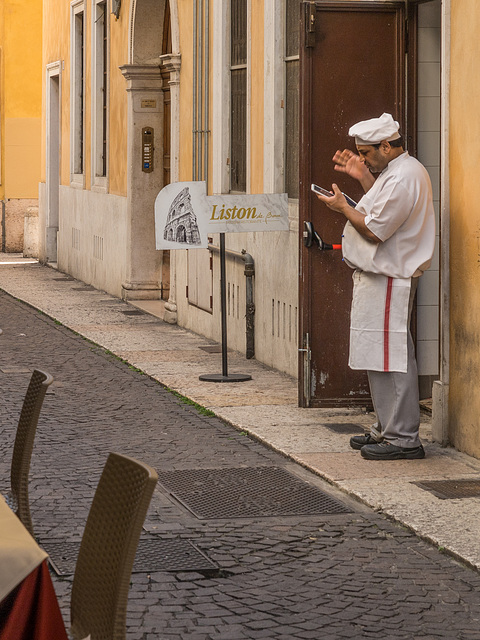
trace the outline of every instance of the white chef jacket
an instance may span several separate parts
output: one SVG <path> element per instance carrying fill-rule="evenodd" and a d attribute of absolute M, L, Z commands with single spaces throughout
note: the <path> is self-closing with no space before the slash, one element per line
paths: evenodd
<path fill-rule="evenodd" d="M 349 366 L 353 369 L 407 372 L 408 303 L 412 276 L 419 276 L 430 266 L 435 244 L 435 216 L 433 207 L 431 183 L 426 168 L 406 152 L 389 163 L 370 189 L 357 204 L 356 209 L 365 214 L 365 224 L 382 242 L 376 243 L 364 238 L 348 221 L 345 227 L 342 245 L 344 259 L 348 265 L 355 269 L 350 332 L 350 345 Z"/>
<path fill-rule="evenodd" d="M 346 223 L 342 245 L 343 255 L 346 263 L 353 268 L 398 278 L 407 278 L 420 275 L 430 266 L 435 244 L 435 215 L 433 206 L 431 182 L 427 172 L 421 163 L 406 152 L 389 162 L 370 189 L 357 204 L 356 209 L 365 215 L 365 225 L 383 242 L 375 243 L 361 236 L 353 227 L 350 222 Z"/>

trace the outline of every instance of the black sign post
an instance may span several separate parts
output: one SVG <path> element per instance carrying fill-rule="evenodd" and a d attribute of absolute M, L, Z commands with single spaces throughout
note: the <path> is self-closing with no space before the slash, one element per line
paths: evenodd
<path fill-rule="evenodd" d="M 228 374 L 227 351 L 227 324 L 226 301 L 226 267 L 225 244 L 225 234 L 220 232 L 220 282 L 221 304 L 221 321 L 222 343 L 222 374 L 204 374 L 199 376 L 200 381 L 217 382 L 239 382 L 251 380 L 251 376 L 247 374 Z"/>

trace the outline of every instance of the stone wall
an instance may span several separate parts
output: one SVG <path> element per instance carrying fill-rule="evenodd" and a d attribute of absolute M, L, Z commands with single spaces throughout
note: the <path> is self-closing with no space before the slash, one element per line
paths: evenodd
<path fill-rule="evenodd" d="M 35 199 L 10 199 L 4 202 L 4 209 L 2 206 L 2 218 L 0 226 L 0 241 L 2 250 L 9 252 L 23 252 L 24 236 L 24 219 L 28 208 L 38 206 L 38 201 Z"/>

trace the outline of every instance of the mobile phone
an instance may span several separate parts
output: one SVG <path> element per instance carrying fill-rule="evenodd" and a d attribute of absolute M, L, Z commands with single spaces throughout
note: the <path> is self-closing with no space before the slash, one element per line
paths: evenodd
<path fill-rule="evenodd" d="M 311 185 L 311 190 L 315 192 L 328 197 L 332 197 L 334 195 L 331 191 L 327 191 L 327 190 L 313 183 Z"/>
<path fill-rule="evenodd" d="M 331 197 L 334 195 L 333 192 L 329 191 L 313 183 L 311 185 L 311 190 L 316 193 L 329 197 Z M 358 203 L 344 193 L 342 191 L 342 196 L 343 194 L 346 199 L 348 204 L 353 207 L 355 208 L 357 204 Z"/>

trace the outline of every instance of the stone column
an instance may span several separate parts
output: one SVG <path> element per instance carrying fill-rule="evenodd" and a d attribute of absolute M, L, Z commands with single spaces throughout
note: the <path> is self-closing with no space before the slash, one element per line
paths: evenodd
<path fill-rule="evenodd" d="M 128 102 L 128 114 L 127 135 L 128 139 L 127 204 L 128 227 L 127 234 L 126 279 L 122 286 L 122 296 L 125 300 L 160 299 L 160 287 L 162 252 L 155 249 L 155 226 L 154 205 L 156 196 L 163 187 L 163 104 L 162 79 L 159 65 L 125 65 L 120 68 L 127 82 Z M 153 172 L 143 172 L 143 161 L 142 132 L 144 127 L 152 127 L 154 132 Z"/>
<path fill-rule="evenodd" d="M 179 93 L 181 58 L 180 54 L 166 54 L 159 57 L 163 67 L 169 70 L 170 74 L 169 84 L 170 88 L 171 112 L 171 127 L 170 158 L 171 182 L 179 181 L 179 144 L 180 122 L 180 100 Z M 170 286 L 169 299 L 165 304 L 164 321 L 173 324 L 177 323 L 176 286 L 176 250 L 170 251 Z"/>

